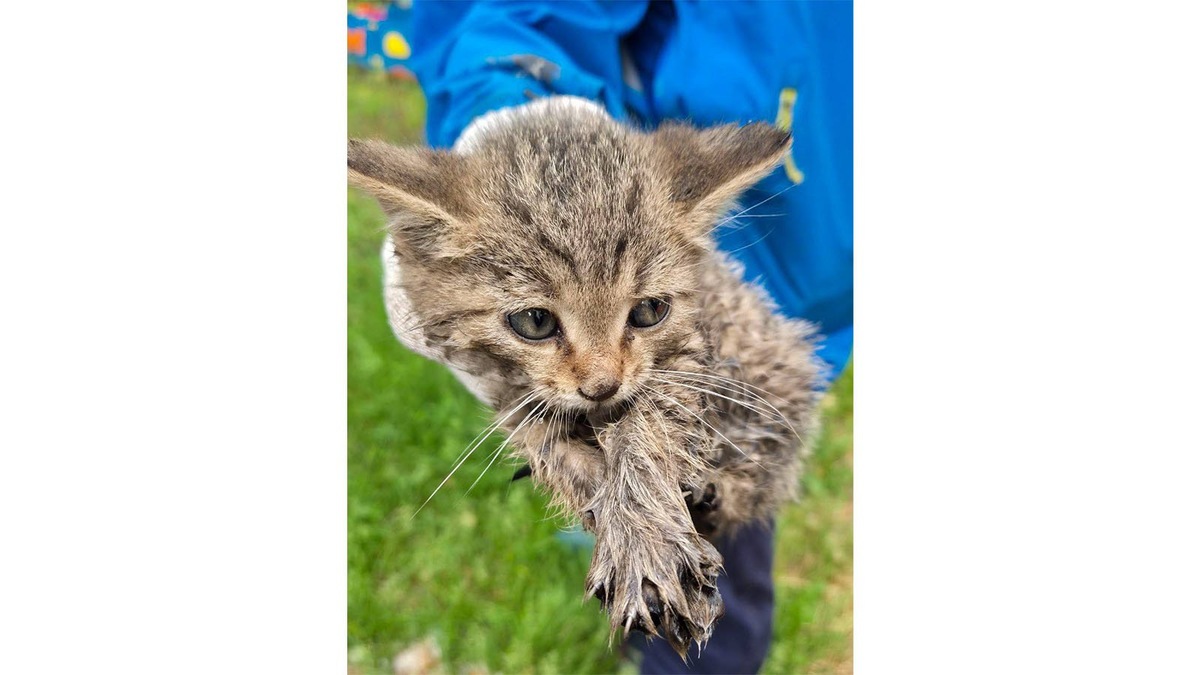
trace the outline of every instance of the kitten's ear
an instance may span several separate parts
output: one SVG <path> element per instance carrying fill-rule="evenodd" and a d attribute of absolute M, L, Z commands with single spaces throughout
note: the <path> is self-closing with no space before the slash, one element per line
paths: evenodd
<path fill-rule="evenodd" d="M 408 248 L 411 253 L 424 257 L 446 257 L 462 252 L 455 240 L 461 240 L 467 229 L 471 210 L 466 198 L 469 173 L 466 160 L 462 156 L 426 148 L 400 148 L 381 141 L 351 139 L 348 144 L 348 179 L 352 185 L 374 197 L 389 216 L 389 227 L 399 246 Z"/>
<path fill-rule="evenodd" d="M 736 123 L 702 130 L 679 123 L 666 123 L 651 135 L 670 181 L 670 198 L 681 210 L 695 227 L 706 228 L 725 210 L 733 199 L 779 164 L 791 145 L 791 134 L 766 123 L 755 123 L 739 127 Z"/>

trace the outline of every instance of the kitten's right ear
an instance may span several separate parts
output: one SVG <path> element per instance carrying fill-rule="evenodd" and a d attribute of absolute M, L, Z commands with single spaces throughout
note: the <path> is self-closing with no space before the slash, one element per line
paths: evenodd
<path fill-rule="evenodd" d="M 471 214 L 469 204 L 465 197 L 468 180 L 466 161 L 462 156 L 426 148 L 400 148 L 381 141 L 351 139 L 348 144 L 348 179 L 352 185 L 374 197 L 389 216 L 391 231 L 400 246 L 409 248 L 415 254 L 428 257 L 443 257 L 452 256 L 462 252 L 456 242 L 463 238 Z"/>
<path fill-rule="evenodd" d="M 791 134 L 766 123 L 755 123 L 744 126 L 731 124 L 703 129 L 694 128 L 687 124 L 666 122 L 651 135 L 670 185 L 670 198 L 690 221 L 695 231 L 706 231 L 739 194 L 777 166 L 791 146 Z"/>

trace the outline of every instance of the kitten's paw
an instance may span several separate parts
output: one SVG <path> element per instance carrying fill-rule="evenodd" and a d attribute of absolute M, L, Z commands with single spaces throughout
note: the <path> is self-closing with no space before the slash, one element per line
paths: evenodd
<path fill-rule="evenodd" d="M 675 537 L 657 536 L 632 536 L 626 529 L 621 536 L 613 536 L 612 528 L 601 527 L 588 577 L 588 591 L 600 600 L 609 614 L 611 629 L 636 630 L 665 639 L 684 659 L 692 642 L 702 645 L 710 638 L 714 624 L 724 614 L 724 605 L 715 582 L 721 567 L 721 556 L 708 541 L 692 532 L 682 533 Z"/>
<path fill-rule="evenodd" d="M 714 484 L 709 482 L 702 488 L 683 486 L 683 495 L 696 530 L 702 535 L 709 537 L 716 531 L 715 516 L 720 507 L 720 500 Z"/>

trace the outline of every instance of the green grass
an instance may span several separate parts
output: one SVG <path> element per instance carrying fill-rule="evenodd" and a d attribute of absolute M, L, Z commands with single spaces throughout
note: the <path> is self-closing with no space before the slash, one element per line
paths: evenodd
<path fill-rule="evenodd" d="M 348 590 L 349 662 L 360 673 L 391 672 L 390 658 L 406 647 L 431 636 L 440 647 L 446 672 L 484 669 L 504 673 L 602 673 L 634 670 L 617 645 L 609 648 L 607 622 L 596 601 L 581 601 L 589 551 L 565 547 L 555 536 L 562 524 L 548 519 L 544 500 L 527 481 L 509 483 L 510 469 L 497 463 L 470 494 L 464 494 L 501 438 L 491 437 L 418 515 L 413 514 L 449 470 L 457 456 L 486 424 L 487 413 L 445 368 L 407 352 L 390 333 L 382 304 L 378 256 L 383 216 L 372 200 L 351 191 L 348 197 L 348 411 L 349 417 Z M 806 499 L 781 514 L 776 562 L 777 604 L 775 639 L 764 673 L 850 672 L 852 637 L 852 371 L 838 381 L 825 402 L 823 435 L 805 480 Z M 349 129 L 351 136 L 384 138 L 400 144 L 420 142 L 425 103 L 415 85 L 393 82 L 353 70 L 349 74 Z"/>

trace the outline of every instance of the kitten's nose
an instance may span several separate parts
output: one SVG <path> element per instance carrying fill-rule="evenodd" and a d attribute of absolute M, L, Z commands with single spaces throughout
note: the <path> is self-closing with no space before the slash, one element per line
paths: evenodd
<path fill-rule="evenodd" d="M 608 380 L 597 383 L 582 386 L 576 391 L 584 398 L 588 400 L 597 402 L 607 400 L 616 394 L 620 387 L 620 382 L 613 380 Z"/>

